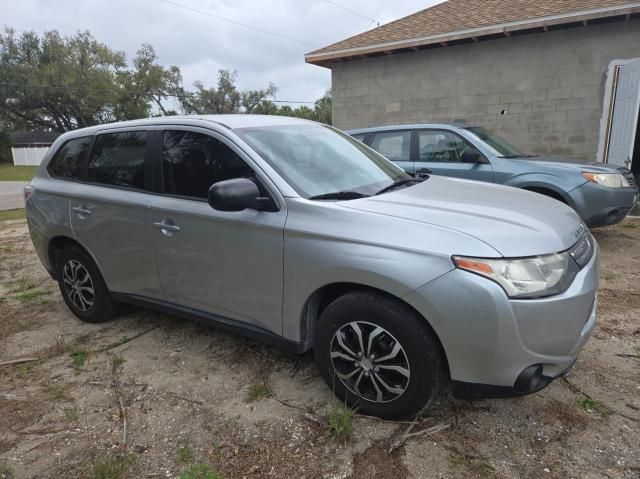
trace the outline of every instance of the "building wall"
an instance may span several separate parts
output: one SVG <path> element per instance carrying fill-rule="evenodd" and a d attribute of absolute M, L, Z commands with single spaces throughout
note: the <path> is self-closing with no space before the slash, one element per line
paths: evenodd
<path fill-rule="evenodd" d="M 571 156 L 575 158 L 596 160 L 604 98 L 604 86 L 610 62 L 615 59 L 640 58 L 640 19 L 513 37 L 422 51 L 342 62 L 332 65 L 333 121 L 338 128 L 347 129 L 382 125 L 433 122 L 450 122 L 457 119 L 484 126 L 507 137 L 510 141 L 530 153 Z"/>

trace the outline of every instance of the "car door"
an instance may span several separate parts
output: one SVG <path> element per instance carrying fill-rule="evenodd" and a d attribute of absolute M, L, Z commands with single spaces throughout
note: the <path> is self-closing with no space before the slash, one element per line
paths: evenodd
<path fill-rule="evenodd" d="M 269 180 L 258 170 L 249 165 L 251 161 L 242 151 L 222 135 L 206 129 L 174 127 L 163 130 L 158 140 L 156 164 L 160 166 L 161 193 L 153 198 L 151 206 L 154 245 L 160 279 L 167 301 L 176 305 L 240 321 L 282 335 L 283 253 L 283 236 L 286 212 L 282 199 L 274 200 L 274 211 L 259 211 L 252 209 L 236 212 L 216 211 L 208 205 L 207 196 L 210 186 L 219 181 L 244 177 L 254 179 L 261 190 L 262 195 L 274 197 L 275 187 L 265 186 Z"/>
<path fill-rule="evenodd" d="M 158 277 L 152 247 L 149 196 L 145 190 L 150 186 L 148 154 L 146 147 L 148 131 L 140 130 L 111 130 L 95 135 L 83 182 L 69 184 L 71 226 L 77 239 L 95 259 L 110 291 L 156 298 L 163 297 Z"/>
<path fill-rule="evenodd" d="M 377 151 L 402 168 L 408 173 L 414 175 L 414 164 L 411 158 L 411 130 L 398 130 L 396 131 L 385 131 L 373 133 L 368 141 L 370 147 Z"/>
<path fill-rule="evenodd" d="M 493 167 L 483 156 L 485 163 L 466 163 L 461 160 L 465 151 L 474 147 L 460 136 L 448 130 L 426 129 L 424 130 L 416 130 L 416 141 L 415 170 L 418 174 L 422 169 L 432 170 L 432 174 L 490 182 L 494 182 Z"/>

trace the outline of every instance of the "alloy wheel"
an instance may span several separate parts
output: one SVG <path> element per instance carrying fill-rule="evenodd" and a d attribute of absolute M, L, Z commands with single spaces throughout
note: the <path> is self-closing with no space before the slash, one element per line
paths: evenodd
<path fill-rule="evenodd" d="M 402 346 L 393 335 L 383 328 L 368 322 L 357 321 L 345 324 L 336 331 L 332 339 L 330 349 L 330 355 L 333 367 L 337 376 L 350 391 L 364 399 L 379 403 L 389 402 L 398 399 L 407 389 L 410 378 L 410 368 L 407 356 Z"/>
<path fill-rule="evenodd" d="M 92 279 L 88 271 L 79 261 L 71 259 L 66 262 L 63 269 L 63 282 L 66 295 L 76 308 L 84 312 L 90 311 L 94 304 L 95 292 Z"/>

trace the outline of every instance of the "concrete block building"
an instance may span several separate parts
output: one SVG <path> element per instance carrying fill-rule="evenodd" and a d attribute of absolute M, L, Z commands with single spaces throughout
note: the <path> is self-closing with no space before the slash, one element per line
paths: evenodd
<path fill-rule="evenodd" d="M 304 59 L 309 63 L 332 69 L 333 124 L 342 129 L 397 124 L 464 121 L 485 127 L 501 135 L 531 154 L 557 155 L 629 165 L 640 171 L 640 145 L 637 125 L 640 103 L 640 1 L 615 0 L 450 0 L 430 8 L 307 54 Z"/>

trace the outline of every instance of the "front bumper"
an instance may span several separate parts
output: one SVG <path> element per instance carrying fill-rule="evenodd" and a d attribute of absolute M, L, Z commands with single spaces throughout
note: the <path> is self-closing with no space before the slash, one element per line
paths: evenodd
<path fill-rule="evenodd" d="M 616 224 L 623 220 L 638 201 L 638 187 L 616 188 L 611 188 L 596 184 L 591 182 L 587 182 L 569 193 L 574 204 L 574 208 L 585 222 L 589 228 L 601 227 Z"/>
<path fill-rule="evenodd" d="M 500 397 L 523 395 L 538 391 L 572 367 L 596 324 L 599 251 L 596 247 L 593 257 L 578 274 L 569 289 L 562 294 L 540 299 L 518 300 L 509 299 L 499 285 L 483 277 L 459 270 L 454 270 L 409 294 L 404 298 L 423 314 L 439 337 L 447 357 L 454 395 L 461 398 Z"/>

